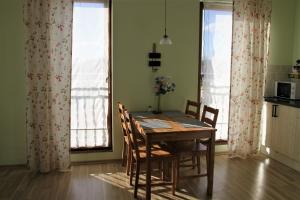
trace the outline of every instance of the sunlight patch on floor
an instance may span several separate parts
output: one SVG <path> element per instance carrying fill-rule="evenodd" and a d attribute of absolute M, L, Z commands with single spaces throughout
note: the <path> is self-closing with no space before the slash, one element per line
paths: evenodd
<path fill-rule="evenodd" d="M 151 199 L 156 200 L 180 200 L 185 199 L 194 200 L 199 199 L 187 193 L 187 190 L 183 189 L 178 189 L 175 195 L 176 196 L 172 195 L 171 189 L 171 185 L 166 185 L 168 186 L 153 186 L 151 187 L 152 191 Z M 113 173 L 109 173 L 91 174 L 89 175 L 93 177 L 101 180 L 107 183 L 122 189 L 126 190 L 131 193 L 133 197 L 134 187 L 129 185 L 129 176 L 125 175 L 127 174 L 123 172 L 117 172 Z M 145 187 L 139 187 L 138 194 L 139 197 L 145 197 Z M 141 184 L 145 184 L 145 175 L 140 175 L 140 178 L 139 183 Z M 152 182 L 159 182 L 160 180 L 159 178 L 152 176 Z M 134 184 L 134 180 L 133 178 L 133 182 Z"/>

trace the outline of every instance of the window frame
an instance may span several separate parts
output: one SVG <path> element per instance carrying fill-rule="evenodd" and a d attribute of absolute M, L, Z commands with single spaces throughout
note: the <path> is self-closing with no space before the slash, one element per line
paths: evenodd
<path fill-rule="evenodd" d="M 207 7 L 217 9 L 219 8 L 219 4 L 217 3 L 211 3 L 210 2 L 211 6 L 204 6 L 204 2 L 200 2 L 199 11 L 199 46 L 198 65 L 198 76 L 197 95 L 197 100 L 200 104 L 201 102 L 201 96 L 202 78 L 201 70 L 202 62 L 202 49 L 203 31 L 203 16 L 205 7 Z M 215 141 L 215 144 L 218 145 L 224 145 L 228 144 L 229 138 L 229 131 L 228 129 L 227 140 L 219 139 Z M 232 9 L 232 4 L 226 3 L 222 3 L 222 7 L 224 6 L 228 7 L 228 10 Z M 229 110 L 230 112 L 230 107 Z"/>
<path fill-rule="evenodd" d="M 108 111 L 107 122 L 107 126 L 109 137 L 109 143 L 108 147 L 102 147 L 98 146 L 92 147 L 84 147 L 74 148 L 70 147 L 70 151 L 72 154 L 75 153 L 83 153 L 104 152 L 111 152 L 113 151 L 112 132 L 112 0 L 108 0 L 109 8 L 108 6 L 109 11 L 109 15 L 108 30 L 109 34 L 108 38 L 109 42 L 108 49 L 109 53 L 108 72 Z M 98 2 L 100 1 L 94 0 L 81 0 L 79 1 L 88 2 Z"/>

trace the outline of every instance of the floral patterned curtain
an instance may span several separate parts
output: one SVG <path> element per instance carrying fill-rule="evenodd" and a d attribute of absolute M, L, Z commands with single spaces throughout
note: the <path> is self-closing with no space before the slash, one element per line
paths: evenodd
<path fill-rule="evenodd" d="M 26 112 L 28 165 L 31 169 L 43 172 L 48 172 L 55 169 L 62 170 L 69 169 L 70 161 L 69 149 L 70 143 L 70 94 L 71 68 L 72 59 L 71 57 L 72 33 L 72 0 L 24 0 L 24 20 L 26 33 L 25 42 L 26 77 L 27 79 L 27 105 Z"/>
<path fill-rule="evenodd" d="M 257 153 L 259 149 L 259 133 L 261 117 L 261 113 L 263 100 L 263 91 L 265 75 L 268 59 L 268 52 L 270 36 L 271 8 L 271 0 L 234 0 L 233 13 L 233 28 L 232 51 L 231 88 L 230 111 L 229 144 L 229 152 L 232 157 L 247 157 Z"/>

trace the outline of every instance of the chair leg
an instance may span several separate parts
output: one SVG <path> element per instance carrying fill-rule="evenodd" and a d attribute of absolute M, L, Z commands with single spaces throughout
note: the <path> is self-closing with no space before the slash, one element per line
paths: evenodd
<path fill-rule="evenodd" d="M 176 159 L 175 158 L 172 162 L 172 194 L 175 195 L 175 193 L 177 186 L 177 165 L 179 165 L 179 162 L 178 164 Z"/>
<path fill-rule="evenodd" d="M 126 152 L 127 142 L 126 144 L 125 140 L 123 140 L 123 144 L 122 155 L 122 166 L 125 166 L 126 162 Z"/>
<path fill-rule="evenodd" d="M 207 167 L 206 172 L 208 175 L 209 169 L 209 156 L 210 152 L 209 154 L 210 150 L 208 146 L 207 145 L 206 158 L 206 169 Z M 207 176 L 207 177 L 208 177 L 209 176 Z"/>
<path fill-rule="evenodd" d="M 208 175 L 209 171 L 209 163 L 210 149 L 208 143 L 206 146 L 206 153 L 205 151 L 206 157 L 206 172 Z M 210 142 L 209 140 L 208 142 Z M 207 177 L 208 179 L 208 176 Z"/>
<path fill-rule="evenodd" d="M 192 169 L 196 168 L 195 167 L 195 157 L 196 156 L 192 155 Z"/>
<path fill-rule="evenodd" d="M 198 174 L 201 174 L 201 166 L 200 161 L 201 163 L 200 156 L 199 154 L 195 156 L 197 156 L 197 166 Z"/>
<path fill-rule="evenodd" d="M 130 146 L 127 146 L 127 158 L 126 171 L 127 177 L 130 173 L 131 164 L 132 156 L 132 150 Z"/>
<path fill-rule="evenodd" d="M 134 197 L 137 198 L 138 188 L 139 177 L 140 169 L 140 164 L 137 160 L 136 165 L 136 173 L 135 177 L 136 175 L 135 179 L 134 192 Z"/>
<path fill-rule="evenodd" d="M 176 177 L 175 182 L 176 180 L 175 184 L 176 188 L 178 187 L 178 181 L 180 177 L 180 156 L 178 156 L 176 160 L 176 167 L 175 165 L 176 169 Z"/>
<path fill-rule="evenodd" d="M 163 161 L 159 161 L 158 165 L 159 165 L 160 179 L 163 180 L 164 178 L 164 170 L 165 166 L 164 168 L 164 162 Z"/>
<path fill-rule="evenodd" d="M 133 174 L 134 170 L 134 159 L 131 159 L 130 168 L 130 186 L 133 186 L 132 179 L 133 181 L 133 176 L 134 172 Z"/>
<path fill-rule="evenodd" d="M 164 175 L 163 179 L 164 177 L 163 181 L 165 181 L 170 180 L 171 176 L 171 172 L 170 169 L 172 169 L 172 162 L 166 161 L 164 161 L 163 172 L 164 170 Z"/>

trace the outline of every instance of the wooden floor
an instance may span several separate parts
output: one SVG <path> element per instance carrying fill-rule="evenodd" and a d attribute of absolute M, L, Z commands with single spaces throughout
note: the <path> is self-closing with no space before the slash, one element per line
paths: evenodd
<path fill-rule="evenodd" d="M 25 169 L 0 169 L 0 199 L 32 199 L 36 200 L 75 199 L 85 200 L 102 199 L 112 200 L 133 199 L 133 188 L 129 186 L 127 177 L 119 162 L 105 164 L 93 164 L 89 165 L 73 166 L 71 172 L 63 173 L 37 174 L 31 173 Z M 262 157 L 245 160 L 239 159 L 228 159 L 227 156 L 217 156 L 215 166 L 215 179 L 214 190 L 212 199 L 246 200 L 250 199 L 257 200 L 261 199 L 266 200 L 287 199 L 300 200 L 300 173 L 293 170 L 275 161 Z M 170 194 L 170 187 L 154 187 L 153 192 L 152 199 L 210 199 L 206 197 L 206 177 L 201 178 L 187 179 L 180 179 L 179 187 L 175 197 Z M 145 195 L 143 187 L 139 192 L 140 199 Z M 146 179 L 141 176 L 142 181 Z"/>

